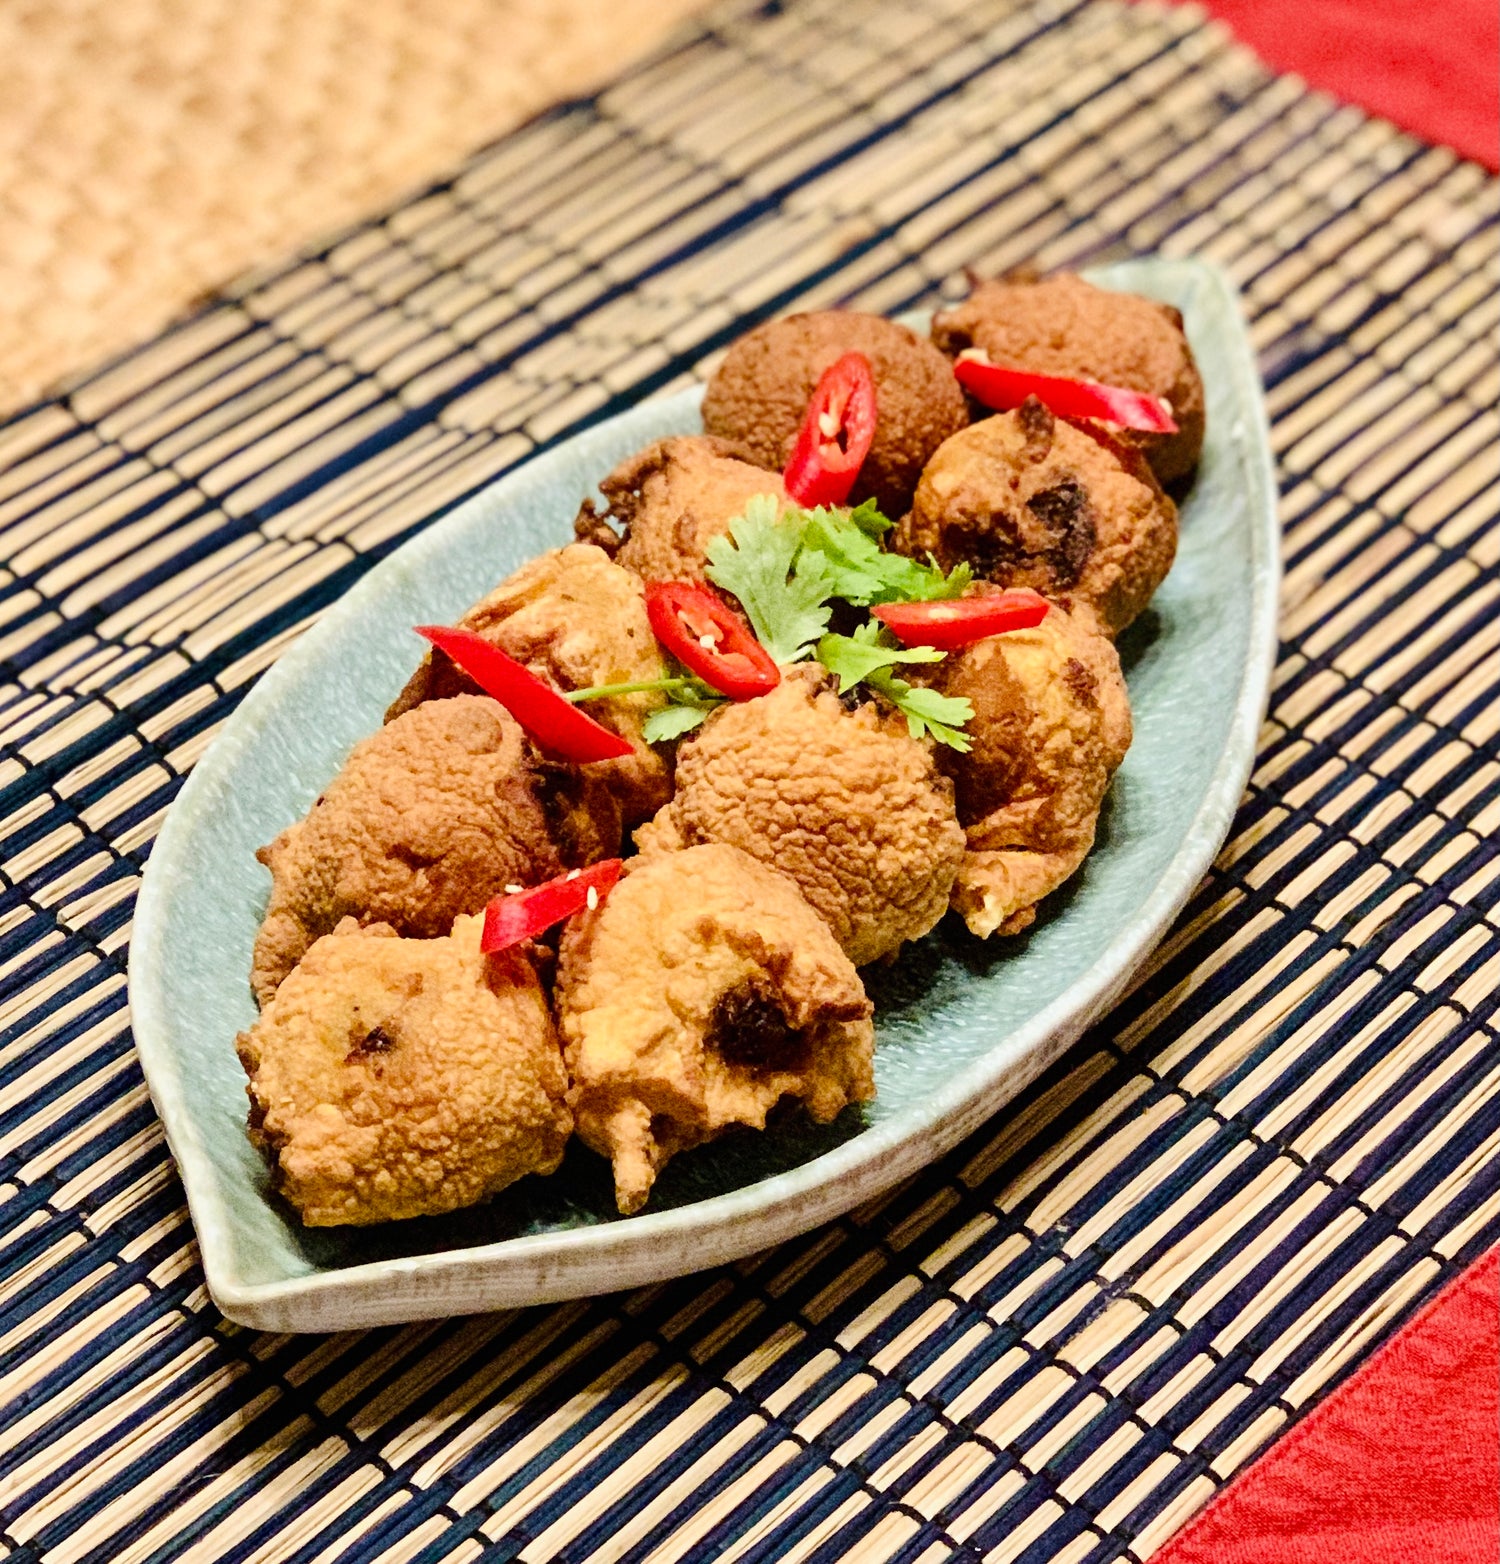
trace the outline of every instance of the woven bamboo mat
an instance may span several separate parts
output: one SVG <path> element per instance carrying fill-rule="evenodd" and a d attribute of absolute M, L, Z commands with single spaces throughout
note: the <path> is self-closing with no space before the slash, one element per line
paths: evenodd
<path fill-rule="evenodd" d="M 778 7 L 721 10 L 670 55 L 503 141 L 428 194 L 280 272 L 0 431 L 0 725 L 0 1268 L 0 1551 L 27 1564 L 97 1561 L 746 1561 L 1138 1561 L 1500 1229 L 1500 761 L 1496 181 L 1264 70 L 1191 13 L 1059 0 L 790 0 Z M 891 311 L 932 299 L 968 266 L 1075 263 L 1152 250 L 1214 257 L 1244 288 L 1274 414 L 1288 564 L 1282 657 L 1257 771 L 1220 860 L 1129 996 L 1044 1079 L 961 1149 L 884 1200 L 772 1253 L 644 1292 L 508 1314 L 327 1338 L 257 1336 L 224 1322 L 207 1301 L 180 1192 L 130 1047 L 123 966 L 140 866 L 181 779 L 254 677 L 329 602 L 403 537 L 551 440 L 692 374 L 747 322 L 800 303 L 845 299 Z"/>
<path fill-rule="evenodd" d="M 279 256 L 385 205 L 491 138 L 567 95 L 590 89 L 657 44 L 698 0 L 277 0 L 15 0 L 0 7 L 0 142 L 6 171 L 0 185 L 0 413 L 9 413 L 64 376 L 152 336 L 195 298 L 269 256 Z"/>

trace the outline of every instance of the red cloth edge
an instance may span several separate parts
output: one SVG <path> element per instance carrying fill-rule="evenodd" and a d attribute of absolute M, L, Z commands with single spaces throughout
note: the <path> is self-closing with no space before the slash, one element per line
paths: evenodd
<path fill-rule="evenodd" d="M 1500 1555 L 1500 1427 L 1495 1417 L 1500 1391 L 1500 1249 L 1490 1249 L 1432 1299 L 1356 1371 L 1151 1556 L 1151 1564 L 1249 1564 L 1253 1560 L 1291 1561 L 1305 1556 L 1339 1564 L 1398 1557 L 1412 1564 L 1471 1559 L 1489 1564 Z M 1411 1357 L 1430 1360 L 1453 1343 L 1455 1323 L 1468 1344 L 1480 1346 L 1489 1383 L 1481 1388 L 1484 1420 L 1481 1518 L 1456 1518 L 1454 1532 L 1437 1545 L 1418 1517 L 1407 1536 L 1385 1538 L 1393 1546 L 1364 1551 L 1354 1533 L 1322 1533 L 1302 1539 L 1310 1544 L 1304 1556 L 1293 1536 L 1254 1535 L 1255 1517 L 1251 1516 L 1248 1536 L 1241 1513 L 1245 1509 L 1273 1510 L 1278 1487 L 1303 1490 L 1323 1479 L 1319 1459 L 1336 1450 L 1341 1427 L 1362 1420 L 1367 1429 L 1378 1398 L 1400 1387 L 1402 1365 Z M 1396 1491 L 1374 1474 L 1378 1491 Z M 1391 1439 L 1389 1449 L 1400 1448 L 1399 1438 Z"/>
<path fill-rule="evenodd" d="M 1492 170 L 1500 170 L 1500 8 L 1493 0 L 1446 0 L 1436 7 L 1427 0 L 1204 0 L 1206 7 L 1272 68 L 1302 76 L 1310 85 L 1356 105 L 1425 140 L 1446 146 Z"/>

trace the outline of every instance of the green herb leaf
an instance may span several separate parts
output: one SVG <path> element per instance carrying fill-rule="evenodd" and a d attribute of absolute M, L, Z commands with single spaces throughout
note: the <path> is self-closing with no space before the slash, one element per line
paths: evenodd
<path fill-rule="evenodd" d="M 707 548 L 709 579 L 735 595 L 749 618 L 758 639 L 779 665 L 801 659 L 826 630 L 831 612 L 827 600 L 834 595 L 834 583 L 825 560 L 816 549 L 800 560 L 805 532 L 803 513 L 796 512 L 782 520 L 776 496 L 759 494 L 749 501 L 743 514 L 732 523 L 728 535 L 712 538 Z"/>
<path fill-rule="evenodd" d="M 919 739 L 927 733 L 937 742 L 947 745 L 966 754 L 972 747 L 962 729 L 974 716 L 972 705 L 966 698 L 945 696 L 930 688 L 915 686 L 886 671 L 878 671 L 866 679 L 870 686 L 886 696 L 906 717 L 910 736 Z"/>
<path fill-rule="evenodd" d="M 968 699 L 943 696 L 935 690 L 915 685 L 892 672 L 897 665 L 940 662 L 946 654 L 936 648 L 922 647 L 903 648 L 874 620 L 857 627 L 852 636 L 826 635 L 817 643 L 816 658 L 838 676 L 840 695 L 862 681 L 891 701 L 906 718 L 910 735 L 919 739 L 925 735 L 965 753 L 972 747 L 961 729 L 974 715 Z"/>
<path fill-rule="evenodd" d="M 891 638 L 882 634 L 878 623 L 871 621 L 858 627 L 852 636 L 826 635 L 818 643 L 815 654 L 818 660 L 839 677 L 839 694 L 844 694 L 856 684 L 870 680 L 871 674 L 904 663 L 929 663 L 941 661 L 945 654 L 936 648 L 924 647 L 903 648 Z"/>
<path fill-rule="evenodd" d="M 848 512 L 849 519 L 864 532 L 877 539 L 883 536 L 894 523 L 882 514 L 878 508 L 876 501 L 872 498 L 866 500 Z"/>
<path fill-rule="evenodd" d="M 924 597 L 910 599 L 916 601 L 956 599 L 962 597 L 973 580 L 973 570 L 967 562 L 960 562 L 945 578 L 933 555 L 929 555 L 928 573 L 939 585 Z"/>
<path fill-rule="evenodd" d="M 882 549 L 877 539 L 891 524 L 868 502 L 855 511 L 818 509 L 805 513 L 804 549 L 817 550 L 827 560 L 835 595 L 857 606 L 896 601 L 921 601 L 960 595 L 971 577 L 965 566 L 948 578 L 937 568 Z"/>
<path fill-rule="evenodd" d="M 704 706 L 669 705 L 648 714 L 643 727 L 643 736 L 648 743 L 668 742 L 700 726 L 713 708 Z"/>

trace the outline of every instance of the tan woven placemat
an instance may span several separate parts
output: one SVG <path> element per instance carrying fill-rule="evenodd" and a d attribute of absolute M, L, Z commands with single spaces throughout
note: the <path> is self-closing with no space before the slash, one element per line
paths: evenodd
<path fill-rule="evenodd" d="M 1058 0 L 718 0 L 706 28 L 599 96 L 510 135 L 428 194 L 255 282 L 60 398 L 0 427 L 0 1557 L 26 1564 L 1137 1564 L 1500 1229 L 1500 180 L 1267 71 L 1188 9 Z M 229 1324 L 209 1301 L 180 1187 L 130 1043 L 125 960 L 141 867 L 180 783 L 258 673 L 329 604 L 404 539 L 547 444 L 695 376 L 753 320 L 840 300 L 895 313 L 1030 258 L 1055 267 L 1148 252 L 1212 258 L 1240 285 L 1266 385 L 1284 518 L 1283 644 L 1256 771 L 1219 860 L 1127 996 L 1043 1079 L 957 1150 L 881 1200 L 762 1256 L 631 1294 L 337 1337 L 273 1336 Z"/>
<path fill-rule="evenodd" d="M 590 88 L 657 45 L 698 0 L 44 0 L 0 6 L 0 413 L 13 409 L 68 375 L 149 336 L 198 296 L 245 270 L 362 217 L 552 102 Z"/>

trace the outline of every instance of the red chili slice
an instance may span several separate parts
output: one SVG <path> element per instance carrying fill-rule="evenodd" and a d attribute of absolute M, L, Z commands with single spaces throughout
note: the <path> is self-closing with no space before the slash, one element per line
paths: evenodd
<path fill-rule="evenodd" d="M 705 586 L 687 582 L 657 582 L 646 586 L 646 604 L 650 625 L 659 642 L 697 676 L 733 700 L 748 700 L 776 688 L 781 676 L 775 661 L 718 595 Z"/>
<path fill-rule="evenodd" d="M 1176 433 L 1178 428 L 1167 404 L 1162 398 L 1095 382 L 1042 375 L 1006 368 L 976 358 L 959 358 L 953 369 L 960 384 L 986 406 L 1002 411 L 1018 407 L 1030 396 L 1035 396 L 1056 415 L 1065 418 L 1096 419 L 1129 429 L 1157 433 Z"/>
<path fill-rule="evenodd" d="M 877 605 L 870 611 L 906 646 L 931 646 L 945 651 L 959 648 L 1007 631 L 1032 628 L 1041 623 L 1051 606 L 1038 594 L 1024 588 L 984 597 Z"/>
<path fill-rule="evenodd" d="M 559 757 L 578 763 L 625 757 L 633 753 L 630 744 L 574 706 L 523 665 L 475 632 L 450 627 L 418 626 L 416 631 L 448 656 L 488 694 L 500 702 L 539 745 Z"/>
<path fill-rule="evenodd" d="M 852 352 L 841 357 L 823 373 L 812 396 L 794 448 L 783 475 L 786 490 L 798 504 L 807 507 L 842 505 L 847 499 L 870 448 L 876 425 L 876 392 L 870 364 L 863 354 Z"/>
<path fill-rule="evenodd" d="M 603 861 L 532 888 L 501 894 L 486 906 L 480 948 L 485 954 L 501 951 L 533 937 L 587 907 L 597 906 L 618 881 L 623 861 L 617 858 Z"/>

